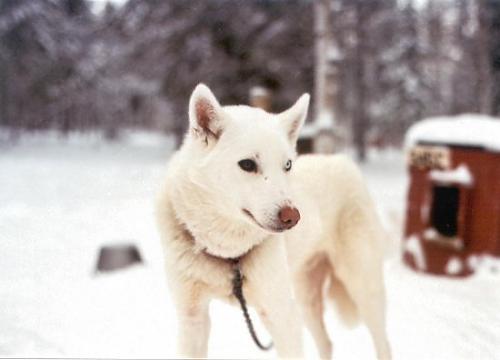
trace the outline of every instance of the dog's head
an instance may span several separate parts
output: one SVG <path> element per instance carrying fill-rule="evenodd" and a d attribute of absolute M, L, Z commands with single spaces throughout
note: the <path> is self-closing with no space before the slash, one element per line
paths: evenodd
<path fill-rule="evenodd" d="M 192 149 L 192 162 L 191 180 L 211 194 L 213 206 L 226 215 L 242 219 L 269 232 L 280 232 L 291 228 L 296 225 L 300 218 L 300 213 L 293 201 L 289 182 L 296 154 L 295 148 L 299 132 L 306 117 L 309 103 L 309 94 L 303 94 L 292 107 L 280 114 L 272 114 L 260 109 L 247 106 L 228 106 L 222 107 L 208 87 L 200 83 L 191 94 L 189 109 L 190 127 L 187 141 Z"/>

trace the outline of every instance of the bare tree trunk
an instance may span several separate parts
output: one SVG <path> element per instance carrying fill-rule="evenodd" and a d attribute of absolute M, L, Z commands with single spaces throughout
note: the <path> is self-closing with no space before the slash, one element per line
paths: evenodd
<path fill-rule="evenodd" d="M 7 67 L 8 66 L 8 62 L 4 60 L 4 58 L 0 56 L 0 125 L 5 126 L 9 124 L 9 101 L 8 97 L 9 93 L 8 80 L 8 75 L 9 75 Z"/>
<path fill-rule="evenodd" d="M 449 113 L 451 109 L 450 99 L 448 97 L 449 78 L 449 73 L 444 72 L 450 67 L 443 55 L 443 46 L 446 42 L 445 36 L 445 32 L 443 24 L 443 3 L 431 1 L 427 3 L 427 19 L 426 24 L 427 30 L 427 40 L 432 59 L 432 63 L 429 68 L 430 68 L 429 74 L 432 80 L 432 92 L 433 106 L 427 114 L 427 116 Z"/>
<path fill-rule="evenodd" d="M 490 52 L 490 41 L 488 28 L 487 11 L 483 0 L 477 0 L 476 3 L 477 7 L 476 11 L 477 11 L 478 32 L 477 37 L 477 49 L 474 63 L 476 67 L 477 75 L 477 94 L 479 113 L 492 114 L 492 86 L 491 75 Z"/>
<path fill-rule="evenodd" d="M 491 81 L 491 114 L 498 116 L 500 115 L 500 1 L 496 0 L 480 0 L 481 5 L 483 10 L 482 13 L 486 19 L 482 19 L 486 22 L 486 27 L 488 30 L 488 39 L 487 41 L 489 49 L 489 65 Z"/>
<path fill-rule="evenodd" d="M 364 6 L 361 1 L 357 1 L 355 7 L 357 21 L 355 27 L 356 40 L 354 60 L 353 86 L 355 97 L 355 105 L 353 111 L 353 140 L 358 160 L 363 163 L 366 159 L 366 135 L 369 126 L 366 111 L 365 65 L 364 60 L 366 55 L 366 26 L 367 26 Z"/>
<path fill-rule="evenodd" d="M 327 61 L 327 53 L 329 41 L 329 33 L 328 29 L 329 23 L 329 5 L 328 0 L 317 0 L 314 4 L 314 9 L 315 35 L 316 39 L 315 46 L 315 59 L 316 63 L 315 70 L 315 89 L 314 114 L 317 119 L 326 107 L 326 91 Z"/>
<path fill-rule="evenodd" d="M 469 8 L 467 2 L 469 0 L 456 0 L 458 11 L 458 19 L 453 26 L 454 26 L 454 41 L 460 50 L 460 54 L 461 59 L 459 63 L 454 65 L 453 75 L 451 79 L 451 89 L 450 114 L 454 115 L 470 111 L 478 112 L 478 99 L 476 99 L 471 103 L 469 96 L 469 92 L 464 92 L 462 88 L 463 80 L 464 67 L 468 66 L 469 62 L 471 58 L 469 50 L 471 46 L 468 38 L 464 32 L 464 27 L 466 27 L 469 16 Z M 471 77 L 474 78 L 478 75 L 478 72 L 474 72 Z M 474 57 L 472 57 L 472 61 L 475 61 Z"/>

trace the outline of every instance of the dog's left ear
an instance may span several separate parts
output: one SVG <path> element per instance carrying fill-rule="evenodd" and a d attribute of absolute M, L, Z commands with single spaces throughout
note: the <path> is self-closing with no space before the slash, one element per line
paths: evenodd
<path fill-rule="evenodd" d="M 222 108 L 211 90 L 205 85 L 200 83 L 195 88 L 190 98 L 189 109 L 190 131 L 196 136 L 203 138 L 206 143 L 210 140 L 218 140 L 222 132 L 223 128 L 224 115 Z"/>
<path fill-rule="evenodd" d="M 287 110 L 279 114 L 278 115 L 280 119 L 281 124 L 286 132 L 288 138 L 291 143 L 295 146 L 299 135 L 300 130 L 306 118 L 308 110 L 310 98 L 309 94 L 305 93 L 298 99 L 294 105 Z"/>

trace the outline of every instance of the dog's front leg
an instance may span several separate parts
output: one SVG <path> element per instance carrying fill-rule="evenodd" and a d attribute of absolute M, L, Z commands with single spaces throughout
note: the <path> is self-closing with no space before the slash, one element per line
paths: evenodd
<path fill-rule="evenodd" d="M 269 298 L 260 300 L 257 307 L 259 315 L 272 337 L 277 353 L 280 358 L 291 359 L 303 358 L 302 339 L 302 330 L 300 316 L 292 299 L 288 296 L 277 296 L 273 299 Z M 278 287 L 274 288 L 278 291 L 285 290 Z"/>
<path fill-rule="evenodd" d="M 177 339 L 177 356 L 184 358 L 206 358 L 208 349 L 208 342 L 210 330 L 209 305 L 209 301 L 198 296 L 192 296 L 194 291 L 184 291 L 188 289 L 183 289 L 182 293 L 177 295 L 176 307 L 178 324 Z M 182 294 L 191 294 L 191 296 L 182 296 Z"/>
<path fill-rule="evenodd" d="M 303 358 L 302 337 L 302 324 L 299 311 L 293 298 L 291 282 L 288 272 L 285 249 L 282 241 L 273 239 L 253 253 L 248 265 L 248 269 L 243 271 L 247 278 L 248 291 L 250 295 L 250 300 L 257 310 L 262 321 L 271 335 L 279 358 Z M 260 339 L 265 343 L 267 339 Z"/>

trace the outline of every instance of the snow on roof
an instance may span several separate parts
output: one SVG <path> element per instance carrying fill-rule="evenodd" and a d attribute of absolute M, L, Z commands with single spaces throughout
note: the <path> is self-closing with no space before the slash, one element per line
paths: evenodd
<path fill-rule="evenodd" d="M 477 146 L 494 151 L 500 151 L 500 119 L 478 114 L 463 114 L 458 116 L 442 117 L 436 117 L 423 120 L 411 126 L 406 135 L 405 143 L 405 147 L 409 148 L 419 143 L 425 142 L 450 145 L 473 146 Z"/>

